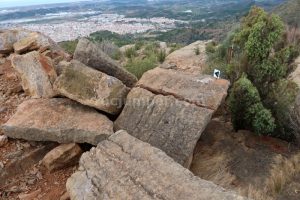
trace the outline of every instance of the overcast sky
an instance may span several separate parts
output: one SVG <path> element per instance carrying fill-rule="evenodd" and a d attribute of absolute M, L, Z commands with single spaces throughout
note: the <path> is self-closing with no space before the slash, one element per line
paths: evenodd
<path fill-rule="evenodd" d="M 0 8 L 8 7 L 21 6 L 25 6 L 34 5 L 43 4 L 60 3 L 71 2 L 82 1 L 84 0 L 0 0 Z"/>

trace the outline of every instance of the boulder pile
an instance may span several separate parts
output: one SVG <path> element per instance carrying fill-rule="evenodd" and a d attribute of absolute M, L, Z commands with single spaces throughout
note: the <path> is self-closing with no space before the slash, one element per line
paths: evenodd
<path fill-rule="evenodd" d="M 194 176 L 188 169 L 192 160 L 194 148 L 202 133 L 216 111 L 226 96 L 229 85 L 228 81 L 215 79 L 210 76 L 192 73 L 186 73 L 182 70 L 158 68 L 149 71 L 139 80 L 110 58 L 95 44 L 86 39 L 80 40 L 75 52 L 74 59 L 50 39 L 42 34 L 25 30 L 8 30 L 0 32 L 0 52 L 6 59 L 10 59 L 21 80 L 23 91 L 32 98 L 25 101 L 18 107 L 17 111 L 1 128 L 7 137 L 35 141 L 47 141 L 56 142 L 61 144 L 46 155 L 42 162 L 50 171 L 57 170 L 68 165 L 74 165 L 81 155 L 82 151 L 78 144 L 86 143 L 97 147 L 86 153 L 81 157 L 79 169 L 67 182 L 67 189 L 72 199 L 217 199 L 244 199 L 215 185 Z"/>

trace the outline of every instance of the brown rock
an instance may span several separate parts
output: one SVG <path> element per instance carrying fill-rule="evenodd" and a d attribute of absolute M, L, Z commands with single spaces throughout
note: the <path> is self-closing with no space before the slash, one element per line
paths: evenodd
<path fill-rule="evenodd" d="M 13 44 L 19 40 L 25 38 L 23 37 L 27 37 L 30 33 L 31 32 L 23 29 L 18 29 L 16 30 L 8 30 L 0 31 L 0 54 L 7 54 L 12 53 L 14 49 L 13 48 Z"/>
<path fill-rule="evenodd" d="M 177 199 L 184 200 L 241 200 L 246 199 L 230 191 L 227 191 L 211 182 L 206 181 L 194 176 L 191 172 L 175 162 L 162 151 L 133 137 L 124 131 L 119 131 L 111 136 L 108 140 L 102 141 L 97 147 L 86 153 L 81 157 L 79 170 L 68 179 L 66 186 L 72 200 L 114 199 L 123 200 L 133 199 L 140 200 L 164 199 L 173 200 Z"/>
<path fill-rule="evenodd" d="M 29 51 L 38 50 L 40 48 L 40 44 L 38 44 L 39 34 L 37 33 L 32 33 L 27 36 L 29 37 L 26 37 L 20 40 L 15 43 L 14 43 L 13 47 L 15 52 L 19 54 Z"/>
<path fill-rule="evenodd" d="M 191 159 L 195 146 L 206 126 L 210 120 L 213 112 L 212 110 L 196 106 L 187 102 L 178 100 L 172 96 L 156 95 L 142 88 L 134 88 L 128 95 L 125 106 L 121 114 L 114 124 L 116 130 L 125 130 L 133 136 L 158 148 L 165 152 L 176 161 L 186 167 L 190 167 Z"/>
<path fill-rule="evenodd" d="M 8 139 L 7 136 L 3 135 L 0 135 L 0 147 L 1 147 L 7 144 L 8 143 Z"/>
<path fill-rule="evenodd" d="M 65 192 L 60 198 L 60 200 L 70 200 L 70 196 L 68 192 Z"/>
<path fill-rule="evenodd" d="M 33 200 L 38 197 L 38 195 L 41 193 L 41 189 L 39 189 L 37 190 L 27 194 L 22 194 L 18 195 L 19 199 L 22 200 Z"/>
<path fill-rule="evenodd" d="M 62 169 L 66 167 L 72 166 L 77 164 L 82 153 L 82 151 L 79 145 L 75 143 L 70 143 L 72 144 L 63 144 L 57 147 L 52 150 L 43 158 L 42 162 L 45 167 L 51 172 L 57 170 Z"/>
<path fill-rule="evenodd" d="M 53 141 L 61 143 L 70 143 L 74 142 L 79 143 L 88 143 L 96 145 L 101 141 L 109 136 L 113 133 L 113 123 L 105 116 L 93 109 L 82 105 L 68 99 L 56 98 L 58 99 L 33 99 L 25 101 L 18 107 L 17 112 L 13 115 L 9 121 L 2 126 L 3 133 L 8 136 L 14 138 L 23 139 L 31 141 Z"/>
<path fill-rule="evenodd" d="M 48 98 L 55 96 L 58 93 L 53 90 L 53 84 L 57 76 L 51 60 L 35 51 L 34 51 L 24 55 L 17 55 L 13 56 L 12 61 L 12 65 L 17 71 L 19 73 L 22 80 L 22 86 L 26 94 L 27 94 L 35 98 L 43 97 Z"/>
<path fill-rule="evenodd" d="M 137 86 L 148 90 L 156 94 L 172 95 L 178 99 L 189 102 L 198 106 L 214 110 L 218 108 L 227 95 L 227 91 L 230 83 L 226 80 L 220 79 L 216 79 L 210 76 L 206 75 L 196 75 L 185 73 L 180 71 L 164 69 L 160 68 L 156 68 L 149 71 L 144 74 L 137 84 Z"/>
<path fill-rule="evenodd" d="M 98 45 L 92 42 L 87 39 L 81 39 L 78 44 L 76 48 L 76 50 L 74 54 L 74 59 L 78 60 L 84 64 L 98 70 L 111 76 L 115 77 L 120 80 L 128 87 L 133 87 L 137 81 L 137 79 L 134 75 L 130 73 L 119 64 L 115 61 L 113 60 L 101 50 L 101 45 Z"/>
<path fill-rule="evenodd" d="M 118 114 L 121 110 L 128 92 L 128 89 L 120 80 L 88 67 L 76 60 L 72 60 L 70 63 L 64 62 L 60 63 L 60 67 L 61 75 L 56 79 L 55 85 L 60 94 L 86 105 L 93 107 L 111 114 Z"/>

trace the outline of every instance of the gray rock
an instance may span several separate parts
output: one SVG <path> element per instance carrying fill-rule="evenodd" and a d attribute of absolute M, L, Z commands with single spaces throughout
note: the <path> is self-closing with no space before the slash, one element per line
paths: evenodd
<path fill-rule="evenodd" d="M 113 77 L 107 75 L 101 72 L 86 66 L 78 61 L 74 60 L 70 62 L 63 62 L 58 65 L 62 68 L 58 71 L 62 71 L 60 76 L 56 79 L 55 86 L 62 95 L 86 105 L 90 106 L 111 114 L 118 114 L 121 110 L 128 92 L 128 88 L 119 80 Z"/>
<path fill-rule="evenodd" d="M 12 58 L 12 65 L 16 70 L 19 74 L 22 80 L 22 86 L 25 92 L 29 95 L 35 98 L 39 98 L 43 97 L 48 98 L 56 96 L 57 92 L 53 89 L 53 85 L 57 75 L 52 62 L 48 57 L 42 55 L 35 51 L 22 55 L 14 55 Z"/>
<path fill-rule="evenodd" d="M 181 200 L 241 200 L 246 199 L 222 188 L 210 182 L 206 181 L 194 176 L 190 171 L 184 168 L 160 150 L 131 136 L 124 131 L 119 131 L 111 136 L 108 140 L 102 141 L 97 148 L 93 148 L 90 152 L 84 153 L 80 161 L 80 165 L 79 170 L 68 179 L 66 186 L 72 200 L 106 200 L 111 199 L 126 200 L 130 199 L 135 200 L 157 199 L 172 200 L 180 199 Z"/>
<path fill-rule="evenodd" d="M 149 143 L 155 147 L 159 148 L 165 152 L 176 161 L 186 167 L 190 166 L 192 155 L 196 144 L 201 135 L 211 118 L 213 111 L 209 109 L 203 108 L 187 102 L 178 100 L 172 96 L 156 95 L 142 88 L 134 88 L 128 95 L 125 106 L 121 114 L 114 124 L 116 130 L 126 130 L 132 135 L 141 140 Z"/>
<path fill-rule="evenodd" d="M 156 94 L 172 95 L 178 99 L 186 101 L 194 104 L 198 106 L 214 110 L 218 108 L 227 95 L 227 91 L 229 86 L 229 81 L 222 79 L 216 79 L 211 76 L 205 75 L 197 75 L 175 70 L 159 68 L 154 69 L 149 71 L 144 74 L 137 84 L 137 86 L 148 90 Z"/>
<path fill-rule="evenodd" d="M 137 78 L 133 75 L 127 71 L 115 61 L 113 60 L 109 57 L 101 50 L 101 46 L 94 43 L 86 39 L 81 39 L 78 44 L 76 48 L 76 50 L 74 54 L 74 59 L 78 60 L 85 64 L 86 65 L 98 70 L 111 76 L 113 76 L 117 78 L 122 81 L 125 85 L 129 87 L 133 87 L 137 81 Z"/>
<path fill-rule="evenodd" d="M 96 145 L 101 141 L 109 136 L 113 133 L 113 123 L 105 116 L 93 109 L 82 105 L 68 99 L 34 99 L 25 101 L 18 107 L 17 112 L 13 115 L 9 121 L 2 126 L 4 134 L 12 138 L 23 139 L 31 141 L 53 141 L 61 143 L 70 143 L 74 142 L 79 143 L 88 143 Z"/>

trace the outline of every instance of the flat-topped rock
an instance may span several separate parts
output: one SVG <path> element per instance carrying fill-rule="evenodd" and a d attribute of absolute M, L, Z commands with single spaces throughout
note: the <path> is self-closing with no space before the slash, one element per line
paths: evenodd
<path fill-rule="evenodd" d="M 192 156 L 195 146 L 206 126 L 210 121 L 213 111 L 210 109 L 203 108 L 187 102 L 178 100 L 172 96 L 156 95 L 142 88 L 134 88 L 128 95 L 124 109 L 114 125 L 115 130 L 125 130 L 133 136 L 158 148 L 165 152 L 176 161 L 182 165 L 188 168 L 191 162 Z"/>
<path fill-rule="evenodd" d="M 2 126 L 4 134 L 12 138 L 22 139 L 34 141 L 53 141 L 61 143 L 88 143 L 96 145 L 101 141 L 105 139 L 113 133 L 113 123 L 105 116 L 99 113 L 94 109 L 87 107 L 68 99 L 58 98 L 52 99 L 36 99 L 28 100 L 19 105 L 17 112 L 13 115 L 9 121 Z"/>
<path fill-rule="evenodd" d="M 202 74 L 207 60 L 206 48 L 206 44 L 210 42 L 208 41 L 197 41 L 189 45 L 179 49 L 173 52 L 167 56 L 162 66 L 173 66 L 178 70 L 194 74 Z M 199 55 L 196 55 L 196 49 L 199 49 Z"/>
<path fill-rule="evenodd" d="M 115 61 L 112 59 L 101 50 L 101 46 L 92 42 L 87 39 L 80 39 L 76 48 L 74 55 L 74 59 L 78 60 L 86 65 L 98 70 L 111 76 L 113 76 L 120 80 L 128 87 L 133 87 L 137 81 L 137 79 L 134 75 L 130 73 L 119 64 Z"/>
<path fill-rule="evenodd" d="M 218 108 L 227 95 L 227 91 L 230 83 L 226 80 L 220 79 L 216 79 L 210 76 L 206 75 L 195 75 L 176 70 L 157 68 L 149 71 L 144 74 L 137 84 L 138 87 L 144 88 L 156 94 L 172 95 L 178 99 L 189 102 L 198 106 L 214 110 Z"/>
<path fill-rule="evenodd" d="M 94 69 L 90 68 L 78 61 L 74 60 L 70 62 L 62 62 L 59 64 L 61 73 L 55 82 L 55 86 L 60 93 L 62 95 L 86 105 L 90 106 L 108 113 L 111 114 L 118 114 L 121 110 L 128 92 L 128 88 L 119 80 Z"/>
<path fill-rule="evenodd" d="M 53 85 L 57 77 L 57 75 L 52 62 L 49 58 L 40 54 L 36 51 L 34 51 L 23 55 L 14 55 L 12 58 L 12 65 L 20 75 L 22 82 L 22 86 L 25 92 L 29 95 L 35 98 L 41 98 L 39 97 L 49 98 L 57 95 L 57 92 L 54 90 Z"/>
<path fill-rule="evenodd" d="M 66 186 L 72 200 L 94 200 L 111 199 L 126 200 L 130 199 L 135 200 L 150 200 L 154 199 L 175 200 L 241 200 L 246 199 L 222 188 L 210 182 L 201 179 L 195 176 L 188 170 L 184 168 L 160 150 L 131 136 L 124 131 L 119 131 L 104 141 L 99 144 L 97 148 L 92 148 L 90 152 L 84 153 L 81 158 L 79 170 L 68 179 Z"/>

